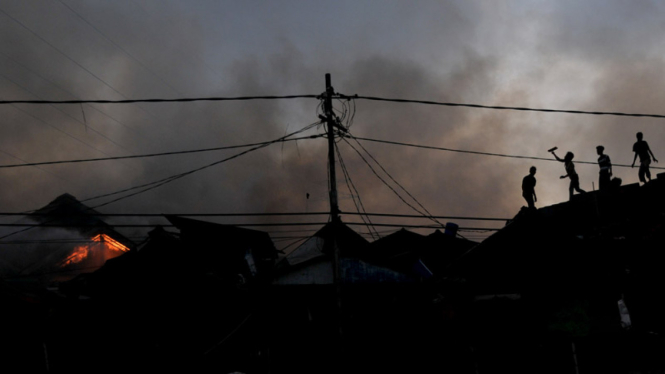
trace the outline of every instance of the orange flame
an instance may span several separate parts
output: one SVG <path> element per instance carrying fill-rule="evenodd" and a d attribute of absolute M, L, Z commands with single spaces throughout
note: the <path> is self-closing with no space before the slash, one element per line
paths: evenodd
<path fill-rule="evenodd" d="M 90 239 L 95 243 L 84 245 L 76 246 L 71 254 L 61 262 L 61 266 L 64 267 L 73 264 L 79 263 L 85 259 L 95 255 L 99 255 L 99 258 L 103 261 L 118 256 L 123 253 L 129 251 L 129 248 L 105 234 L 100 234 Z"/>

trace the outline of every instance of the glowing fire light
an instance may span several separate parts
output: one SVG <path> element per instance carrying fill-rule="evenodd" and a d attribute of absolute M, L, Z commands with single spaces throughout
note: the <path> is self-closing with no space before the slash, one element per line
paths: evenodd
<path fill-rule="evenodd" d="M 62 261 L 61 266 L 67 266 L 73 264 L 79 263 L 85 259 L 92 257 L 103 262 L 111 258 L 116 257 L 125 252 L 129 251 L 129 248 L 105 234 L 99 234 L 91 239 L 94 243 L 84 245 L 76 246 L 71 254 L 67 258 Z"/>

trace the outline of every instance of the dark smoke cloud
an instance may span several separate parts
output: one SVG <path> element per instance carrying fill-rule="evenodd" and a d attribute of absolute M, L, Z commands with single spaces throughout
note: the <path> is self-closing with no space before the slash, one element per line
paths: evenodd
<path fill-rule="evenodd" d="M 421 2 L 418 7 L 391 2 L 330 5 L 322 4 L 228 5 L 223 9 L 215 2 L 180 3 L 131 1 L 99 3 L 62 0 L 37 6 L 21 2 L 2 3 L 0 17 L 0 96 L 4 98 L 97 98 L 317 94 L 324 91 L 324 73 L 332 73 L 334 87 L 340 93 L 498 105 L 659 113 L 662 98 L 661 8 L 658 4 L 594 3 L 558 3 L 534 7 L 528 2 L 499 7 L 468 2 Z M 0 106 L 0 164 L 170 151 L 246 143 L 273 139 L 317 121 L 316 99 L 287 101 L 114 105 Z M 550 158 L 546 150 L 554 146 L 575 152 L 576 160 L 595 161 L 595 145 L 603 144 L 615 163 L 631 163 L 634 133 L 642 130 L 658 157 L 665 145 L 659 120 L 500 111 L 357 101 L 352 135 L 467 150 Z M 327 211 L 326 141 L 319 139 L 272 146 L 103 208 L 107 212 L 224 212 Z M 363 143 L 384 168 L 433 214 L 511 217 L 524 205 L 519 184 L 531 165 L 537 165 L 539 207 L 567 200 L 567 181 L 558 180 L 564 169 L 560 163 L 481 156 Z M 225 151 L 216 153 L 85 164 L 0 170 L 0 211 L 24 211 L 42 206 L 66 191 L 81 199 L 153 181 L 225 158 L 239 151 Z M 380 182 L 346 142 L 339 142 L 342 157 L 368 212 L 414 213 Z M 337 171 L 342 211 L 355 211 L 341 171 Z M 597 166 L 578 165 L 583 188 L 590 189 L 597 176 Z M 627 183 L 637 182 L 635 169 L 614 170 Z M 167 223 L 158 218 L 128 220 L 137 223 Z M 16 23 L 7 14 L 35 31 L 39 38 Z M 306 134 L 322 132 L 321 126 Z M 241 219 L 217 220 L 232 223 Z M 276 221 L 268 218 L 251 222 Z"/>

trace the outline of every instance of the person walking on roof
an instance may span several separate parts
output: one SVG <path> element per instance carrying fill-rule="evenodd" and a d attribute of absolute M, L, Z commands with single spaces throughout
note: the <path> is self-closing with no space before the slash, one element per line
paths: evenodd
<path fill-rule="evenodd" d="M 597 153 L 599 155 L 598 162 L 600 168 L 599 173 L 599 190 L 603 191 L 608 189 L 610 187 L 612 172 L 612 166 L 610 158 L 608 155 L 604 154 L 604 146 L 600 145 L 596 147 Z"/>
<path fill-rule="evenodd" d="M 572 200 L 573 195 L 573 191 L 577 191 L 579 193 L 585 193 L 586 191 L 582 190 L 579 185 L 579 177 L 575 170 L 574 164 L 572 161 L 575 155 L 571 152 L 567 152 L 563 160 L 557 156 L 554 151 L 550 151 L 556 159 L 556 160 L 564 163 L 567 174 L 560 177 L 561 180 L 567 177 L 570 178 L 569 193 L 569 200 Z"/>
<path fill-rule="evenodd" d="M 528 175 L 523 178 L 522 185 L 523 196 L 527 202 L 529 209 L 535 209 L 534 201 L 537 201 L 537 197 L 535 191 L 536 180 L 534 176 L 535 176 L 536 172 L 536 167 L 532 166 L 529 171 L 529 175 Z"/>
<path fill-rule="evenodd" d="M 650 182 L 651 178 L 649 167 L 652 157 L 655 162 L 659 162 L 658 161 L 653 154 L 649 147 L 648 143 L 643 140 L 643 136 L 642 132 L 636 133 L 637 141 L 633 146 L 633 152 L 635 152 L 634 159 L 631 167 L 635 167 L 635 161 L 639 155 L 640 161 L 640 167 L 638 173 L 639 179 L 642 183 L 646 183 L 645 175 Z"/>

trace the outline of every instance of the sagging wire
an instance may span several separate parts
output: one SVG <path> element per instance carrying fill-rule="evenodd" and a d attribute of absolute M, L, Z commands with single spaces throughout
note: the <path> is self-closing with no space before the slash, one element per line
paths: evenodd
<path fill-rule="evenodd" d="M 348 134 L 341 137 L 351 148 L 355 150 L 361 158 L 380 181 L 390 189 L 399 199 L 413 210 L 425 217 L 440 225 L 444 229 L 445 225 L 436 219 L 422 204 L 388 173 L 385 169 L 360 143 L 356 141 L 365 152 L 383 171 L 386 175 L 415 201 L 424 211 L 424 212 L 420 210 L 408 202 L 386 181 L 381 177 L 371 165 L 371 164 L 355 146 L 345 138 L 349 137 L 353 138 L 352 134 Z"/>
<path fill-rule="evenodd" d="M 95 206 L 89 207 L 86 211 L 92 211 L 97 208 L 137 195 L 162 186 L 181 178 L 224 162 L 234 159 L 243 155 L 267 146 L 284 140 L 299 133 L 306 131 L 319 124 L 321 122 L 317 121 L 304 127 L 301 129 L 279 138 L 266 142 L 234 155 L 201 167 L 167 177 L 156 181 L 128 188 L 122 190 L 85 199 L 80 202 L 84 202 L 114 195 L 142 188 L 144 188 L 138 191 Z M 29 230 L 34 227 L 28 227 L 24 229 L 13 232 L 0 237 L 1 240 L 19 233 Z M 50 220 L 42 223 L 35 227 L 40 227 L 54 220 Z M 320 135 L 315 136 L 319 137 Z"/>
<path fill-rule="evenodd" d="M 433 216 L 417 199 L 396 180 L 388 172 L 372 155 L 351 133 L 347 133 L 348 137 L 350 137 L 355 140 L 359 147 L 380 167 L 382 171 L 414 201 L 416 202 L 416 204 L 422 208 L 426 214 L 423 213 L 417 210 L 418 212 L 427 218 L 439 224 L 445 228 L 445 225 Z M 456 234 L 462 238 L 467 239 L 458 232 Z M 347 144 L 352 145 L 348 142 L 347 140 Z"/>
<path fill-rule="evenodd" d="M 290 137 L 302 132 L 306 131 L 319 124 L 318 121 L 304 127 L 301 129 L 274 140 L 263 143 L 240 153 L 198 168 L 185 172 L 177 174 L 155 181 L 114 192 L 96 196 L 82 200 L 80 202 L 84 202 L 114 195 L 146 187 L 145 189 L 129 195 L 124 196 L 106 203 L 95 206 L 94 208 L 106 205 L 147 191 L 161 186 L 186 176 L 213 166 L 230 160 L 259 149 L 278 142 L 283 141 Z"/>
<path fill-rule="evenodd" d="M 355 186 L 346 167 L 337 143 L 335 143 L 335 147 L 337 151 L 338 157 L 345 181 L 355 207 L 360 216 L 361 220 L 365 223 L 368 230 L 374 240 L 381 238 L 377 231 L 372 225 L 371 219 L 370 219 L 362 202 L 359 192 Z M 352 187 L 355 192 L 355 196 L 351 188 Z M 356 203 L 356 195 L 358 201 Z M 371 231 L 374 230 L 374 233 Z"/>

